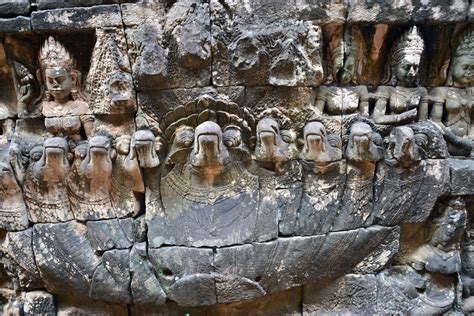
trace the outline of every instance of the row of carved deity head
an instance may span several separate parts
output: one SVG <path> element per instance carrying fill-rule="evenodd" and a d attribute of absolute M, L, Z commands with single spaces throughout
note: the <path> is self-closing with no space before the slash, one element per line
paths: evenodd
<path fill-rule="evenodd" d="M 183 122 L 176 126 L 169 126 L 162 135 L 156 135 L 149 129 L 140 129 L 130 136 L 121 136 L 114 138 L 105 132 L 100 132 L 86 140 L 78 142 L 59 137 L 47 138 L 43 143 L 23 148 L 16 143 L 10 146 L 10 154 L 24 157 L 15 157 L 15 161 L 21 163 L 34 174 L 41 175 L 45 182 L 64 177 L 72 164 L 78 173 L 89 172 L 99 166 L 98 172 L 103 174 L 112 167 L 118 156 L 122 157 L 121 163 L 125 162 L 129 169 L 154 168 L 163 165 L 189 164 L 197 168 L 213 168 L 235 162 L 247 162 L 254 161 L 261 164 L 264 168 L 277 169 L 288 162 L 299 160 L 323 165 L 342 160 L 344 156 L 348 161 L 374 163 L 382 159 L 397 161 L 403 166 L 408 166 L 423 159 L 423 149 L 428 140 L 426 134 L 416 132 L 412 127 L 406 126 L 395 127 L 384 139 L 376 130 L 372 122 L 364 118 L 351 123 L 346 134 L 341 137 L 340 132 L 330 133 L 321 121 L 308 121 L 299 135 L 294 131 L 284 127 L 279 119 L 266 115 L 260 119 L 253 130 L 242 120 L 225 124 L 214 118 L 193 124 Z"/>

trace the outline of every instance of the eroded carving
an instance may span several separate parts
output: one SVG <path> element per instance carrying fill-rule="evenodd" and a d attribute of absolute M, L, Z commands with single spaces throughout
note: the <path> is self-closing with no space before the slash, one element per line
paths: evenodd
<path fill-rule="evenodd" d="M 448 87 L 439 87 L 435 88 L 430 91 L 430 97 L 433 102 L 431 114 L 431 119 L 436 122 L 441 123 L 444 128 L 444 135 L 448 143 L 449 152 L 453 155 L 465 156 L 469 156 L 474 146 L 472 142 L 474 135 L 474 130 L 471 122 L 472 118 L 472 109 L 474 102 L 474 92 L 471 87 L 474 83 L 474 31 L 466 31 L 461 36 L 457 47 L 453 55 L 448 75 L 447 83 Z"/>

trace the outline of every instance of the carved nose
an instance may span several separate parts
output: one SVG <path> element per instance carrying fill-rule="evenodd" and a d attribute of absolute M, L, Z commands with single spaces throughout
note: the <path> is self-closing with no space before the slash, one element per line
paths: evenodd
<path fill-rule="evenodd" d="M 198 139 L 199 139 L 199 142 L 203 150 L 207 153 L 211 153 L 216 152 L 218 151 L 217 147 L 218 142 L 218 138 L 217 135 L 200 135 Z"/>
<path fill-rule="evenodd" d="M 409 71 L 408 74 L 409 77 L 413 77 L 415 76 L 417 72 L 415 68 L 412 66 Z"/>
<path fill-rule="evenodd" d="M 260 132 L 260 138 L 263 143 L 267 145 L 271 145 L 269 144 L 275 145 L 276 143 L 276 138 L 274 133 L 269 131 L 264 131 Z"/>

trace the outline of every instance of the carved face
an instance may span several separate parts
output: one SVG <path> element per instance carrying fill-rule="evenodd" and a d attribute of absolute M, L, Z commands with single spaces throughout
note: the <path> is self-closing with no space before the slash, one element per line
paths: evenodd
<path fill-rule="evenodd" d="M 403 125 L 402 127 L 397 127 L 392 130 L 390 137 L 390 144 L 391 154 L 393 158 L 404 164 L 409 164 L 412 162 L 420 160 L 419 150 L 417 145 L 415 142 L 415 135 L 412 129 Z"/>
<path fill-rule="evenodd" d="M 469 86 L 474 84 L 474 56 L 464 55 L 455 59 L 453 66 L 452 75 L 453 81 L 463 86 Z"/>
<path fill-rule="evenodd" d="M 196 167 L 207 167 L 222 166 L 225 164 L 228 157 L 228 153 L 223 143 L 221 129 L 219 125 L 211 121 L 207 121 L 196 127 L 195 132 L 194 147 L 191 160 L 192 165 Z"/>
<path fill-rule="evenodd" d="M 346 151 L 346 156 L 349 160 L 358 161 L 376 161 L 380 159 L 379 148 L 375 144 L 373 138 L 374 133 L 369 125 L 361 122 L 358 122 L 353 124 L 351 128 L 349 138 L 349 142 Z"/>
<path fill-rule="evenodd" d="M 397 79 L 399 83 L 409 85 L 414 83 L 418 75 L 420 62 L 421 60 L 421 55 L 415 54 L 407 54 L 403 56 L 403 57 L 397 65 L 395 74 Z"/>
<path fill-rule="evenodd" d="M 260 162 L 271 162 L 273 163 L 285 161 L 290 159 L 289 144 L 284 140 L 290 135 L 282 135 L 277 121 L 271 118 L 263 118 L 257 125 L 257 144 L 255 152 L 256 160 Z"/>
<path fill-rule="evenodd" d="M 137 153 L 138 158 L 141 168 L 150 168 L 157 167 L 160 163 L 159 158 L 156 152 L 155 143 L 155 137 L 153 133 L 149 130 L 139 130 L 134 133 L 132 140 L 132 147 L 134 147 Z"/>
<path fill-rule="evenodd" d="M 225 130 L 223 136 L 223 141 L 226 146 L 231 148 L 232 147 L 239 147 L 242 142 L 242 137 L 240 128 L 236 126 L 228 126 Z"/>
<path fill-rule="evenodd" d="M 15 176 L 11 167 L 7 162 L 0 162 L 0 191 L 3 192 L 7 193 L 11 190 L 18 187 L 18 185 L 16 181 Z"/>
<path fill-rule="evenodd" d="M 132 79 L 130 74 L 118 71 L 111 74 L 109 79 L 108 86 L 108 93 L 110 100 L 112 106 L 123 107 L 127 107 L 132 98 Z"/>
<path fill-rule="evenodd" d="M 62 67 L 56 67 L 54 68 L 46 68 L 45 72 L 46 86 L 49 93 L 54 97 L 55 101 L 60 102 L 65 102 L 70 95 L 71 91 L 74 86 L 74 82 L 72 77 L 70 73 L 66 69 Z"/>
<path fill-rule="evenodd" d="M 344 63 L 343 67 L 339 72 L 338 74 L 339 82 L 344 85 L 350 83 L 354 75 L 355 67 L 355 58 L 353 55 L 349 55 L 346 59 Z"/>
<path fill-rule="evenodd" d="M 87 176 L 93 174 L 94 176 L 107 177 L 111 173 L 112 169 L 112 145 L 111 141 L 108 137 L 104 136 L 93 136 L 89 141 L 86 156 L 84 160 L 81 164 L 81 173 Z"/>
<path fill-rule="evenodd" d="M 324 153 L 326 150 L 326 131 L 323 125 L 319 122 L 309 122 L 304 128 L 304 150 L 303 155 L 306 160 L 312 160 L 316 161 L 321 153 Z"/>
<path fill-rule="evenodd" d="M 445 216 L 440 224 L 438 228 L 434 233 L 432 239 L 432 244 L 436 246 L 447 247 L 456 242 L 465 224 L 466 216 L 466 212 L 464 202 L 454 201 L 453 205 L 448 206 Z"/>
<path fill-rule="evenodd" d="M 33 175 L 38 179 L 45 181 L 54 181 L 59 180 L 69 171 L 69 164 L 67 160 L 68 146 L 67 142 L 64 138 L 58 137 L 54 137 L 46 140 L 42 148 L 42 152 L 37 151 L 34 149 L 29 153 L 33 161 Z M 37 159 L 39 155 L 41 158 Z"/>

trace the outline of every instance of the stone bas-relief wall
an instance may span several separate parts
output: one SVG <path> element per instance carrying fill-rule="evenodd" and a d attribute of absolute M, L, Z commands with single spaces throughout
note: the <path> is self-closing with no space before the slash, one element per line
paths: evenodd
<path fill-rule="evenodd" d="M 470 1 L 322 1 L 318 2 L 197 0 L 143 2 L 121 1 L 16 1 L 0 3 L 0 302 L 4 314 L 124 314 L 240 314 L 395 313 L 436 314 L 474 311 L 474 270 L 472 217 L 474 213 L 474 109 L 474 29 Z"/>

